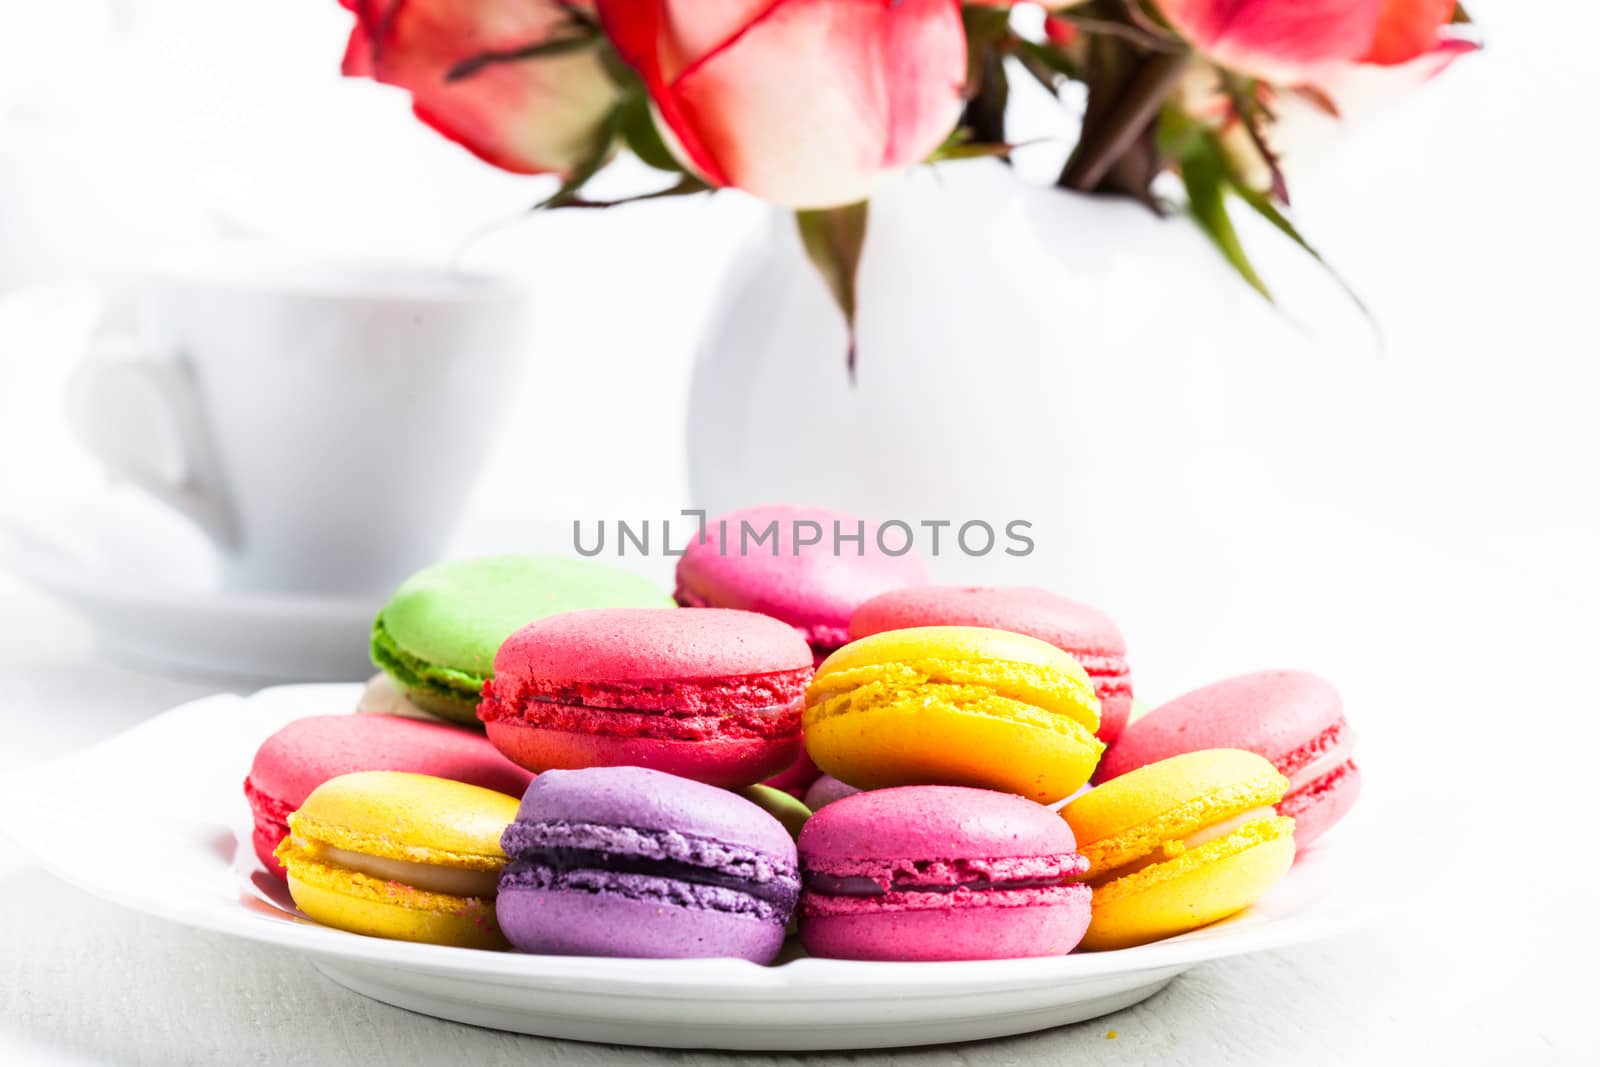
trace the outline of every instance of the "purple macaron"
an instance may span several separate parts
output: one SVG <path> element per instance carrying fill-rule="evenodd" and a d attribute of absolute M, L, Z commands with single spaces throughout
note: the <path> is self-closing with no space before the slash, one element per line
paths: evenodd
<path fill-rule="evenodd" d="M 666 958 L 733 957 L 769 964 L 779 953 L 800 893 L 797 850 L 788 832 L 777 819 L 737 794 L 695 781 L 636 766 L 546 771 L 527 789 L 516 819 L 503 834 L 502 846 L 510 861 L 501 879 L 496 904 L 498 924 L 515 947 L 524 952 L 563 955 Z"/>

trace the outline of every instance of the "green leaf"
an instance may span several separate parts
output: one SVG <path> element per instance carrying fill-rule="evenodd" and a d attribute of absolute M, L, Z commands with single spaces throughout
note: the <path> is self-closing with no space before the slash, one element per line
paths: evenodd
<path fill-rule="evenodd" d="M 856 338 L 855 331 L 857 274 L 866 237 L 869 205 L 865 200 L 858 203 L 835 208 L 796 212 L 797 227 L 807 255 L 822 277 L 845 319 L 849 337 L 847 366 L 852 382 L 855 376 L 856 360 Z"/>
<path fill-rule="evenodd" d="M 648 96 L 642 85 L 636 83 L 620 105 L 619 123 L 621 135 L 630 150 L 645 164 L 655 169 L 672 172 L 683 172 L 683 167 L 664 142 L 655 123 L 649 104 Z"/>
<path fill-rule="evenodd" d="M 1226 207 L 1226 198 L 1231 182 L 1218 152 L 1197 151 L 1191 153 L 1181 161 L 1179 170 L 1189 198 L 1189 212 L 1242 278 L 1270 302 L 1273 298 L 1270 291 L 1247 257 Z"/>
<path fill-rule="evenodd" d="M 1243 184 L 1235 179 L 1233 183 L 1235 194 L 1253 210 L 1291 240 L 1318 263 L 1367 319 L 1376 326 L 1376 320 L 1371 310 L 1352 285 L 1328 263 L 1321 253 L 1304 238 L 1293 224 L 1271 200 L 1268 196 Z"/>

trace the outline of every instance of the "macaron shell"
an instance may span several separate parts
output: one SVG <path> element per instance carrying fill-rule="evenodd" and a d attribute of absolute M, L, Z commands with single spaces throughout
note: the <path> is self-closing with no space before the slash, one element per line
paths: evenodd
<path fill-rule="evenodd" d="M 1121 866 L 1155 852 L 1166 842 L 1181 840 L 1198 830 L 1253 809 L 1275 805 L 1287 790 L 1287 781 L 1261 756 L 1240 750 L 1222 749 L 1187 753 L 1148 766 L 1097 787 L 1063 807 L 1061 815 L 1074 830 L 1081 851 L 1090 861 L 1092 874 Z"/>
<path fill-rule="evenodd" d="M 1196 689 L 1152 710 L 1132 722 L 1106 754 L 1096 780 L 1109 781 L 1147 764 L 1186 752 L 1212 748 L 1238 748 L 1255 752 L 1289 773 L 1294 757 L 1345 722 L 1342 701 L 1336 689 L 1320 677 L 1303 671 L 1271 670 L 1233 677 Z"/>
<path fill-rule="evenodd" d="M 1086 672 L 1073 657 L 1036 638 L 1000 630 L 938 626 L 889 631 L 851 643 L 828 657 L 817 671 L 808 696 L 808 707 L 876 681 L 911 683 L 931 681 L 984 686 L 1000 697 L 1031 704 L 1052 713 L 1073 719 L 1093 730 L 1099 725 L 1099 708 Z"/>
<path fill-rule="evenodd" d="M 1295 835 L 1297 852 L 1303 852 L 1349 812 L 1356 802 L 1362 787 L 1361 772 L 1353 762 L 1346 762 L 1335 771 L 1304 788 L 1290 793 L 1278 805 L 1278 813 L 1295 819 Z"/>
<path fill-rule="evenodd" d="M 807 863 L 881 860 L 913 862 L 1051 856 L 1077 850 L 1073 832 L 1057 814 L 1044 807 L 1011 794 L 991 790 L 931 785 L 887 789 L 844 797 L 813 817 L 801 839 L 801 852 Z"/>
<path fill-rule="evenodd" d="M 792 625 L 813 646 L 832 648 L 844 644 L 851 615 L 860 603 L 886 590 L 923 583 L 928 579 L 923 563 L 913 552 L 893 557 L 877 549 L 875 523 L 814 507 L 762 506 L 733 511 L 708 522 L 705 536 L 689 545 L 677 566 L 677 599 L 686 606 L 734 608 L 758 612 Z M 833 531 L 835 521 L 846 535 L 854 534 L 857 523 L 863 523 L 862 552 L 834 552 Z M 823 539 L 818 545 L 795 549 L 795 522 L 817 522 L 823 529 Z M 777 544 L 769 540 L 757 545 L 742 540 L 743 522 L 758 534 L 776 522 Z M 725 526 L 727 550 L 722 549 Z"/>
<path fill-rule="evenodd" d="M 374 771 L 343 775 L 319 786 L 290 819 L 293 836 L 341 849 L 387 858 L 481 870 L 495 870 L 506 861 L 499 839 L 518 811 L 518 800 L 501 793 L 453 781 L 404 772 Z"/>
<path fill-rule="evenodd" d="M 652 898 L 634 898 L 619 892 L 582 893 L 504 888 L 496 899 L 497 920 L 516 948 L 524 952 L 566 955 L 651 958 L 733 957 L 764 964 L 774 961 L 785 940 L 786 925 L 732 913 L 681 907 Z"/>
<path fill-rule="evenodd" d="M 1259 899 L 1288 872 L 1295 856 L 1293 820 L 1277 817 L 1253 821 L 1232 834 L 1186 851 L 1176 858 L 1147 868 L 1094 889 L 1092 917 L 1082 943 L 1085 950 L 1106 950 L 1136 946 L 1196 929 L 1241 911 Z"/>
<path fill-rule="evenodd" d="M 494 659 L 496 678 L 519 678 L 564 685 L 665 680 L 720 679 L 748 675 L 808 670 L 814 665 L 811 650 L 793 629 L 765 616 L 743 611 L 711 609 L 693 611 L 642 609 L 576 611 L 539 620 L 509 636 Z"/>
<path fill-rule="evenodd" d="M 498 927 L 492 901 L 433 893 L 330 866 L 296 855 L 291 847 L 288 851 L 290 893 L 299 909 L 319 924 L 369 936 L 470 948 L 503 949 L 509 946 Z"/>
<path fill-rule="evenodd" d="M 941 784 L 1001 790 L 1045 804 L 1072 794 L 1090 778 L 1101 748 L 1088 729 L 1070 720 L 1014 709 L 1010 716 L 965 711 L 949 706 L 929 708 L 908 702 L 903 706 L 831 718 L 806 725 L 803 738 L 813 759 L 828 775 L 858 788 L 868 790 L 914 784 Z"/>
<path fill-rule="evenodd" d="M 856 914 L 801 915 L 800 940 L 812 956 L 837 959 L 923 962 L 1017 958 L 1063 955 L 1078 945 L 1091 920 L 1090 890 L 1085 886 L 1071 886 L 1060 903 L 1044 903 L 1028 906 L 998 907 L 950 902 L 948 906 L 911 910 L 880 911 L 865 905 Z"/>

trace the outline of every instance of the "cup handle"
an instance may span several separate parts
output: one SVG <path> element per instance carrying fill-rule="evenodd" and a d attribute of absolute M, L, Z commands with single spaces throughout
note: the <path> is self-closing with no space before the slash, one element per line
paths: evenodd
<path fill-rule="evenodd" d="M 71 377 L 67 392 L 68 419 L 77 437 L 108 470 L 191 518 L 220 546 L 229 550 L 239 546 L 238 524 L 223 485 L 217 453 L 210 437 L 190 365 L 175 354 L 130 337 L 99 339 Z"/>

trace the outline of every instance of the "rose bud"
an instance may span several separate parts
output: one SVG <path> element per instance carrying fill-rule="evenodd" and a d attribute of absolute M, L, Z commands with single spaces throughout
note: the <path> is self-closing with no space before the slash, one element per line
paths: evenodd
<path fill-rule="evenodd" d="M 593 156 L 598 129 L 617 102 L 619 91 L 600 60 L 604 42 L 560 4 L 525 0 L 396 0 L 380 4 L 341 0 L 357 17 L 342 65 L 346 76 L 364 76 L 409 90 L 417 117 L 493 165 L 519 173 L 567 173 Z M 576 2 L 568 6 L 582 12 L 591 5 Z"/>
<path fill-rule="evenodd" d="M 715 186 L 735 186 L 776 204 L 798 208 L 821 208 L 862 201 L 885 175 L 920 162 L 942 143 L 960 117 L 967 56 L 959 5 L 948 0 L 738 0 L 715 3 L 692 0 L 598 0 L 602 24 L 622 57 L 640 73 L 649 91 L 663 137 L 686 166 Z"/>

